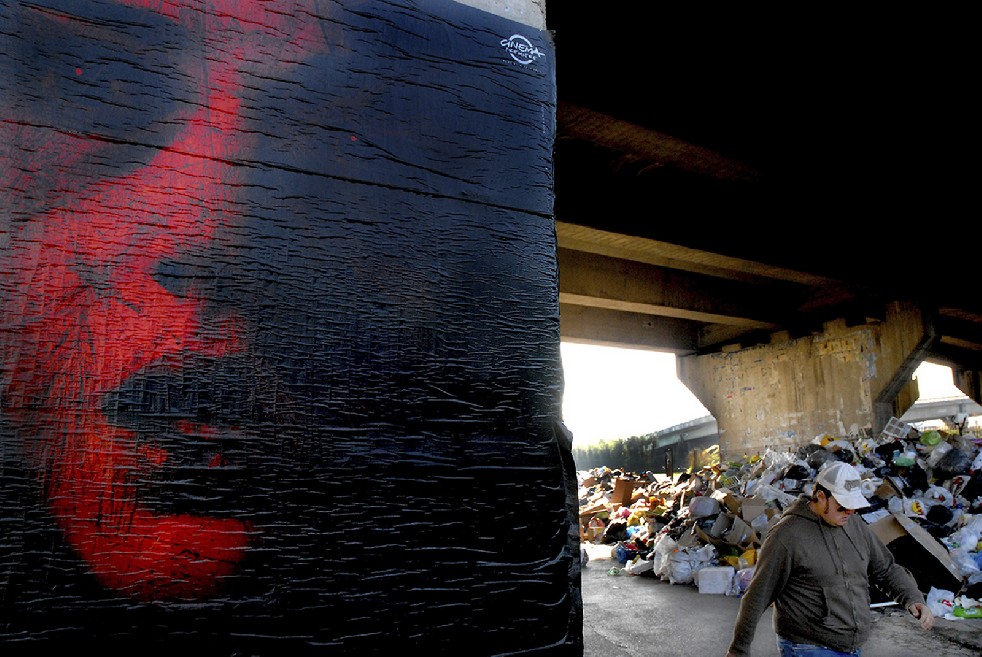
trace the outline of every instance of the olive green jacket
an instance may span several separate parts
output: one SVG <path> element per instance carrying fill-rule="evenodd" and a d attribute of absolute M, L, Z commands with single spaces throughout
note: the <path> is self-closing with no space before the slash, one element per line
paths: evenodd
<path fill-rule="evenodd" d="M 774 604 L 773 625 L 777 636 L 794 642 L 814 644 L 845 652 L 853 651 L 866 641 L 871 630 L 870 583 L 906 608 L 912 603 L 924 601 L 924 597 L 912 575 L 895 561 L 892 554 L 861 517 L 854 514 L 844 527 L 832 527 L 809 509 L 807 498 L 799 498 L 788 508 L 764 539 L 751 581 L 742 599 L 730 649 L 734 655 L 748 655 L 758 621 L 769 605 Z"/>

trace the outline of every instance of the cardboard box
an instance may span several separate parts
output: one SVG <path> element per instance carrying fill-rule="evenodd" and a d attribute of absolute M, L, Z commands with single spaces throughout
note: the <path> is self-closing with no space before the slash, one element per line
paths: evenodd
<path fill-rule="evenodd" d="M 751 523 L 758 516 L 766 512 L 768 508 L 767 501 L 761 498 L 751 497 L 747 497 L 742 500 L 740 511 L 741 518 L 747 523 Z"/>
<path fill-rule="evenodd" d="M 960 573 L 951 560 L 946 548 L 914 520 L 902 514 L 894 513 L 870 524 L 870 528 L 884 543 L 894 556 L 897 562 L 910 571 L 922 592 L 928 593 L 932 586 L 939 589 L 957 591 L 961 589 L 963 582 Z"/>
<path fill-rule="evenodd" d="M 697 525 L 693 525 L 691 529 L 682 533 L 677 542 L 678 547 L 689 547 L 698 548 L 705 544 L 710 543 L 722 545 L 722 541 L 710 537 Z"/>
<path fill-rule="evenodd" d="M 729 589 L 735 570 L 732 566 L 708 566 L 700 569 L 696 571 L 695 576 L 700 594 L 725 594 Z"/>
<path fill-rule="evenodd" d="M 741 498 L 729 491 L 717 490 L 710 495 L 720 503 L 722 507 L 733 513 L 739 513 L 741 505 Z"/>
<path fill-rule="evenodd" d="M 710 529 L 709 534 L 715 538 L 722 538 L 723 534 L 731 527 L 734 517 L 730 514 L 724 511 L 719 513 L 714 523 Z"/>
<path fill-rule="evenodd" d="M 695 524 L 693 533 L 705 543 L 712 544 L 718 548 L 735 547 L 745 550 L 751 547 L 760 545 L 759 537 L 752 527 L 740 518 L 730 513 L 724 511 L 718 515 L 713 525 L 708 532 L 704 531 Z"/>
<path fill-rule="evenodd" d="M 734 514 L 725 512 L 721 512 L 717 518 L 709 533 L 715 538 L 720 538 L 729 545 L 738 546 L 743 546 L 756 541 L 756 535 L 751 526 Z"/>
<path fill-rule="evenodd" d="M 886 477 L 878 488 L 875 490 L 874 495 L 883 500 L 888 500 L 892 497 L 900 495 L 903 495 L 903 486 L 897 481 L 890 477 Z"/>
<path fill-rule="evenodd" d="M 580 507 L 579 513 L 581 518 L 585 517 L 589 518 L 598 513 L 607 512 L 608 507 L 606 502 L 598 502 Z"/>
<path fill-rule="evenodd" d="M 634 479 L 621 478 L 617 478 L 614 483 L 614 487 L 610 497 L 610 504 L 618 504 L 622 506 L 630 506 L 636 483 Z"/>

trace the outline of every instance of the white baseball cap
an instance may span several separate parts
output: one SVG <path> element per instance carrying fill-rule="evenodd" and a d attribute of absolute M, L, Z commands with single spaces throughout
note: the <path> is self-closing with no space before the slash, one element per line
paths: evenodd
<path fill-rule="evenodd" d="M 858 509 L 871 506 L 863 493 L 861 476 L 857 469 L 850 464 L 840 461 L 829 463 L 816 477 L 816 484 L 823 486 L 832 494 L 841 506 L 850 509 Z"/>

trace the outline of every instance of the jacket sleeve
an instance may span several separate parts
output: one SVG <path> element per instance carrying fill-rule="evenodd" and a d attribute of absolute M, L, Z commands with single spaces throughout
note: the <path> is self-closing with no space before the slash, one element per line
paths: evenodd
<path fill-rule="evenodd" d="M 771 531 L 762 546 L 751 581 L 743 595 L 729 650 L 734 655 L 745 656 L 749 654 L 759 620 L 765 611 L 773 602 L 786 583 L 791 569 L 791 556 L 786 545 L 781 541 L 777 532 Z"/>
<path fill-rule="evenodd" d="M 864 526 L 864 532 L 870 547 L 869 554 L 868 575 L 871 582 L 887 595 L 900 604 L 905 609 L 911 604 L 917 602 L 924 603 L 925 599 L 923 594 L 919 589 L 917 582 L 908 570 L 896 562 L 892 554 L 878 536 Z"/>

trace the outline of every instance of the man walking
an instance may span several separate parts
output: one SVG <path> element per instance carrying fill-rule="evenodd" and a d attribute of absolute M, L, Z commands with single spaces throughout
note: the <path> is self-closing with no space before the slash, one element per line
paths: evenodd
<path fill-rule="evenodd" d="M 862 646 L 869 636 L 872 622 L 869 587 L 871 583 L 900 604 L 928 631 L 934 626 L 934 617 L 912 575 L 894 560 L 893 556 L 864 520 L 855 516 L 855 510 L 870 506 L 861 490 L 862 479 L 856 468 L 844 462 L 831 462 L 819 473 L 810 497 L 802 496 L 786 509 L 781 520 L 766 534 L 751 582 L 743 596 L 727 657 L 748 656 L 758 621 L 769 605 L 774 604 L 773 622 L 781 657 L 860 657 Z"/>

